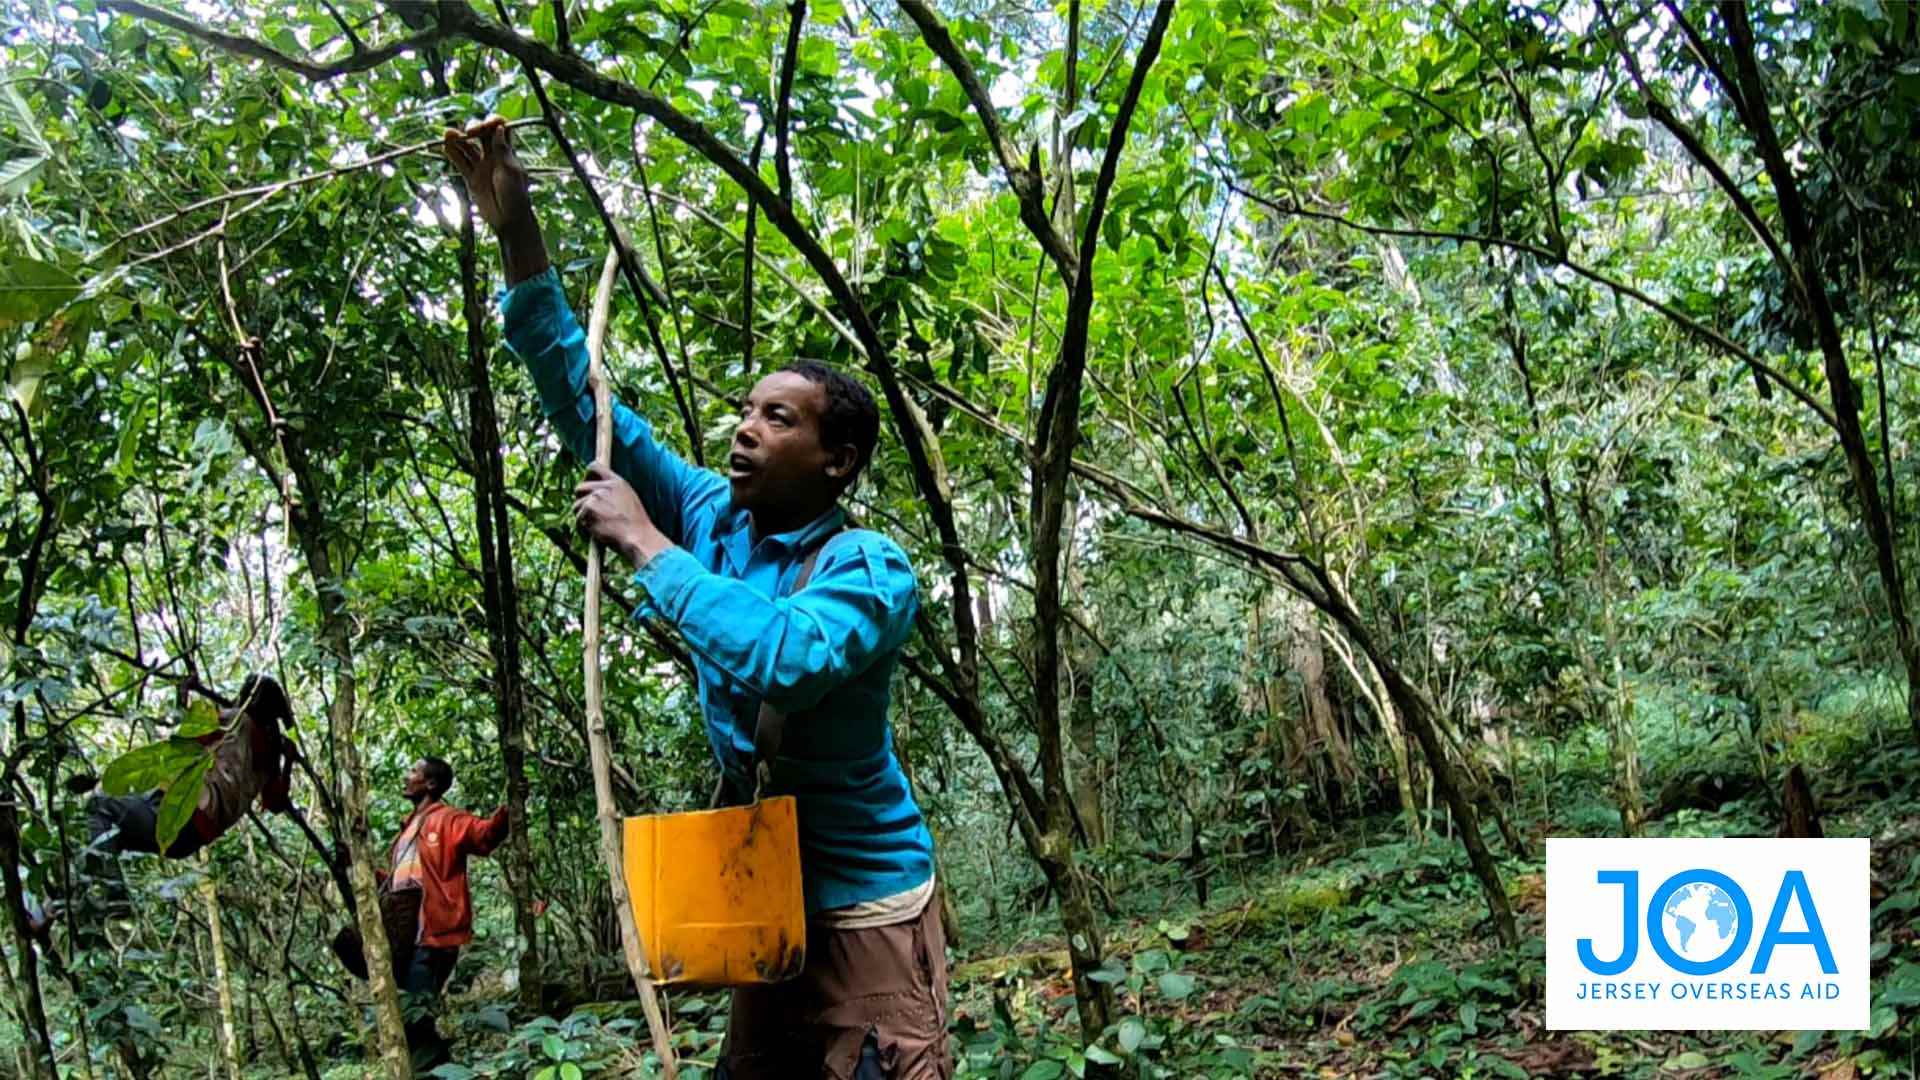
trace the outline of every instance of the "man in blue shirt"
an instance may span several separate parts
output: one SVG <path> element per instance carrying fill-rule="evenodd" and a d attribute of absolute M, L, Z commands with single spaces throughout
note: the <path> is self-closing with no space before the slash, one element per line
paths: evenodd
<path fill-rule="evenodd" d="M 580 527 L 632 562 L 649 610 L 677 626 L 695 659 L 705 729 L 732 799 L 743 801 L 757 792 L 758 756 L 766 756 L 768 791 L 797 797 L 808 934 L 806 968 L 790 982 L 735 991 L 720 1068 L 721 1080 L 803 1077 L 912 1080 L 947 1077 L 945 941 L 934 893 L 931 837 L 892 748 L 887 714 L 891 678 L 916 613 L 916 579 L 904 551 L 879 533 L 850 527 L 839 502 L 872 457 L 880 426 L 873 398 L 856 380 L 823 365 L 797 362 L 761 379 L 747 396 L 723 477 L 690 465 L 659 443 L 645 419 L 615 403 L 611 471 L 593 465 L 574 493 Z M 580 460 L 592 460 L 594 419 L 585 339 L 551 268 L 522 168 L 503 124 L 494 119 L 462 133 L 449 130 L 445 147 L 502 248 L 508 288 L 501 301 L 507 344 L 527 365 L 553 428 Z M 754 745 L 762 705 L 787 717 L 778 748 Z"/>

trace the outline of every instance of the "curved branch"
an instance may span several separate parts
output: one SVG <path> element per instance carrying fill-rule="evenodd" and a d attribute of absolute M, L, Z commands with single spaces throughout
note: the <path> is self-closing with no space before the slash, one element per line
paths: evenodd
<path fill-rule="evenodd" d="M 1050 373 L 1037 430 L 1037 442 L 1043 458 L 1053 456 L 1057 441 L 1064 444 L 1064 455 L 1070 456 L 1078 421 L 1078 399 L 1084 370 L 1093 296 L 1091 267 L 1099 241 L 1099 233 L 1118 165 L 1147 74 L 1156 59 L 1174 8 L 1173 0 L 1160 0 L 1143 42 L 1107 142 L 1080 243 L 1078 262 L 1081 272 L 1071 281 L 1072 289 L 1061 347 L 1061 358 Z M 1068 466 L 1063 462 L 1047 466 L 1049 477 L 1064 483 Z"/>
<path fill-rule="evenodd" d="M 453 36 L 452 29 L 444 24 L 374 49 L 352 52 L 347 57 L 329 64 L 318 64 L 290 56 L 258 41 L 204 27 L 184 17 L 135 0 L 103 0 L 100 7 L 162 24 L 231 53 L 246 56 L 295 73 L 312 81 L 323 81 L 346 74 L 370 70 L 408 52 L 426 47 Z"/>
<path fill-rule="evenodd" d="M 753 329 L 755 308 L 755 256 L 759 215 L 757 206 L 750 202 L 744 236 L 743 251 L 742 313 L 741 322 L 742 344 L 742 368 L 749 373 L 755 372 L 754 360 L 755 338 Z M 764 127 L 756 137 L 749 161 L 750 167 L 758 171 L 766 135 Z M 651 213 L 654 203 L 650 186 L 642 172 L 641 181 Z"/>

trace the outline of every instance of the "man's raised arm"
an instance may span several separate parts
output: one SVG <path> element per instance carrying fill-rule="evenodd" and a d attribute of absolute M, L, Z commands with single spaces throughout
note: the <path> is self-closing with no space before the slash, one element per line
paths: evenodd
<path fill-rule="evenodd" d="M 592 463 L 594 445 L 594 401 L 588 382 L 589 361 L 585 336 L 566 299 L 551 263 L 530 197 L 527 172 L 515 156 L 506 124 L 495 118 L 464 132 L 447 131 L 446 153 L 465 180 L 477 211 L 499 237 L 508 288 L 500 299 L 507 345 L 524 363 L 537 386 L 544 412 L 565 444 L 582 463 Z M 727 483 L 718 475 L 693 467 L 659 442 L 648 422 L 617 401 L 612 403 L 612 468 L 633 486 L 660 530 L 680 544 L 686 508 L 703 499 L 726 496 Z"/>

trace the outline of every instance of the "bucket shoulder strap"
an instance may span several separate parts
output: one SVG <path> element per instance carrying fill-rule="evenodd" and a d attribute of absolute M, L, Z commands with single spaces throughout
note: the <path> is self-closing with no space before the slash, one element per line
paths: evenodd
<path fill-rule="evenodd" d="M 758 710 L 754 740 L 754 801 L 758 801 L 771 783 L 771 762 L 778 756 L 784 737 L 784 731 L 788 715 L 763 701 Z M 788 594 L 793 595 L 804 589 L 812 577 L 817 561 L 827 545 L 842 533 L 843 529 L 835 529 L 817 543 L 807 554 Z"/>

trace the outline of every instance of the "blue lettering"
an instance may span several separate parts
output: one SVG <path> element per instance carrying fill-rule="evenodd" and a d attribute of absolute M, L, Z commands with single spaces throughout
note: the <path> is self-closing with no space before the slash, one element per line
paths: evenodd
<path fill-rule="evenodd" d="M 1759 975 L 1765 972 L 1776 944 L 1805 944 L 1814 946 L 1823 974 L 1837 974 L 1837 967 L 1802 871 L 1792 870 L 1785 875 L 1755 956 L 1752 972 Z M 1807 927 L 1806 931 L 1785 931 L 1781 929 L 1789 902 L 1798 899 Z"/>
<path fill-rule="evenodd" d="M 1638 941 L 1636 927 L 1638 872 L 1630 870 L 1601 870 L 1596 873 L 1599 884 L 1617 884 L 1622 886 L 1623 942 L 1620 956 L 1612 961 L 1600 961 L 1595 954 L 1591 938 L 1580 938 L 1577 942 L 1577 952 L 1582 964 L 1597 975 L 1610 976 L 1622 973 L 1631 966 L 1637 955 Z M 1659 929 L 1657 921 L 1652 924 L 1654 939 L 1659 939 Z"/>

